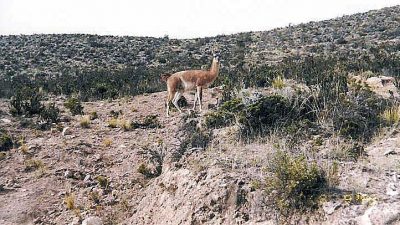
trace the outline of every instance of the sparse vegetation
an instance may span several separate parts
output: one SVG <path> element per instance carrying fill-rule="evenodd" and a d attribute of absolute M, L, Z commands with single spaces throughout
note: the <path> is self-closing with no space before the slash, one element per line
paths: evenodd
<path fill-rule="evenodd" d="M 272 83 L 272 87 L 276 88 L 277 89 L 282 89 L 286 86 L 284 81 L 282 77 L 281 76 L 277 76 L 277 77 L 273 79 Z"/>
<path fill-rule="evenodd" d="M 74 115 L 83 115 L 84 113 L 83 111 L 83 107 L 79 99 L 75 97 L 72 97 L 68 99 L 67 100 L 64 104 L 65 107 L 70 110 L 71 114 Z"/>
<path fill-rule="evenodd" d="M 27 172 L 36 171 L 36 170 L 44 168 L 44 164 L 41 160 L 37 159 L 28 159 L 27 161 L 26 159 L 24 163 L 25 167 L 25 171 Z"/>
<path fill-rule="evenodd" d="M 13 146 L 13 141 L 10 135 L 5 131 L 0 129 L 0 152 L 2 151 L 6 151 L 12 148 Z"/>
<path fill-rule="evenodd" d="M 103 176 L 97 176 L 96 179 L 100 187 L 104 188 L 108 188 L 109 186 L 110 181 L 109 180 L 107 177 Z"/>
<path fill-rule="evenodd" d="M 147 128 L 160 128 L 161 126 L 160 122 L 158 120 L 157 115 L 146 115 L 142 122 L 138 121 L 135 121 L 131 123 L 131 127 L 135 129 L 140 128 L 146 129 Z"/>
<path fill-rule="evenodd" d="M 84 116 L 81 118 L 80 119 L 79 123 L 82 128 L 89 128 L 90 126 L 91 121 L 89 116 Z"/>
<path fill-rule="evenodd" d="M 117 128 L 118 124 L 118 119 L 113 118 L 109 120 L 108 123 L 108 127 L 113 128 Z"/>
<path fill-rule="evenodd" d="M 90 120 L 94 120 L 98 118 L 98 115 L 96 111 L 94 111 L 90 113 Z"/>
<path fill-rule="evenodd" d="M 325 173 L 318 166 L 315 162 L 308 163 L 304 156 L 293 156 L 286 152 L 278 151 L 270 163 L 269 170 L 272 174 L 272 177 L 267 177 L 266 190 L 272 195 L 273 203 L 282 215 L 289 217 L 293 212 L 300 211 L 308 211 L 317 208 L 318 204 L 318 199 L 325 189 L 327 184 Z"/>
<path fill-rule="evenodd" d="M 393 106 L 386 109 L 382 112 L 380 113 L 380 117 L 389 125 L 398 124 L 400 120 L 400 106 L 396 105 Z"/>
<path fill-rule="evenodd" d="M 71 193 L 72 194 L 67 194 L 64 199 L 64 203 L 66 204 L 66 208 L 69 210 L 71 210 L 75 209 L 75 195 Z"/>
<path fill-rule="evenodd" d="M 111 146 L 113 142 L 112 139 L 108 138 L 105 138 L 103 141 L 103 145 L 106 147 L 110 147 Z"/>

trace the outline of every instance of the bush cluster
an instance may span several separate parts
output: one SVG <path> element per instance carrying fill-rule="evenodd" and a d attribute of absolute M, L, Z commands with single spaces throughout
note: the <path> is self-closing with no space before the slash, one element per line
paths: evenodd
<path fill-rule="evenodd" d="M 271 198 L 274 204 L 282 215 L 287 216 L 296 211 L 306 211 L 314 209 L 318 206 L 318 199 L 324 192 L 327 186 L 327 180 L 324 171 L 318 167 L 317 163 L 309 163 L 304 156 L 293 156 L 285 152 L 277 151 L 272 160 L 268 169 L 272 174 L 272 176 L 267 178 L 266 188 L 271 194 Z"/>

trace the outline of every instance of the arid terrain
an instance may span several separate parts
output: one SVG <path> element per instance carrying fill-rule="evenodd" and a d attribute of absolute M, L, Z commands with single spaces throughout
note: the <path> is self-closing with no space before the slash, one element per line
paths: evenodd
<path fill-rule="evenodd" d="M 182 40 L 147 38 L 64 35 L 0 36 L 0 78 L 2 87 L 0 105 L 0 225 L 41 224 L 84 224 L 88 225 L 131 224 L 324 224 L 351 225 L 400 224 L 400 105 L 399 92 L 400 6 L 365 13 L 268 31 L 200 39 Z M 209 68 L 210 54 L 215 49 L 219 49 L 224 59 L 219 76 L 214 86 L 204 91 L 203 111 L 192 110 L 194 93 L 184 93 L 188 103 L 182 100 L 184 114 L 173 110 L 169 118 L 165 112 L 166 87 L 158 75 L 187 68 Z"/>

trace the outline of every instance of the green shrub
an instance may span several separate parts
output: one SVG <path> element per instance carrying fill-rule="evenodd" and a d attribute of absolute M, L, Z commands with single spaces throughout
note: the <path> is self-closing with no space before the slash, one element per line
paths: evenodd
<path fill-rule="evenodd" d="M 205 118 L 205 122 L 206 127 L 211 128 L 218 128 L 226 126 L 233 123 L 235 120 L 236 114 L 240 112 L 244 109 L 244 105 L 240 99 L 233 99 L 223 103 L 219 109 L 215 112 L 208 113 Z"/>
<path fill-rule="evenodd" d="M 98 118 L 98 115 L 96 111 L 94 111 L 90 113 L 90 120 L 94 120 Z"/>
<path fill-rule="evenodd" d="M 138 167 L 137 171 L 145 176 L 145 177 L 150 178 L 152 177 L 152 173 L 150 169 L 146 166 L 147 165 L 143 163 Z"/>
<path fill-rule="evenodd" d="M 248 106 L 241 111 L 238 116 L 238 121 L 240 125 L 241 134 L 247 137 L 251 137 L 255 135 L 269 132 L 273 128 L 277 126 L 284 125 L 292 120 L 296 114 L 289 101 L 281 96 L 275 95 L 261 98 L 257 102 L 253 104 Z"/>
<path fill-rule="evenodd" d="M 11 137 L 6 131 L 0 130 L 0 151 L 6 151 L 12 148 L 13 146 L 13 142 Z"/>
<path fill-rule="evenodd" d="M 266 187 L 267 191 L 271 193 L 271 199 L 281 214 L 287 216 L 296 211 L 305 211 L 315 209 L 318 205 L 318 199 L 325 189 L 327 185 L 325 174 L 315 163 L 308 163 L 304 156 L 292 156 L 287 153 L 279 151 L 274 156 L 269 166 L 269 170 L 272 174 L 272 177 L 267 177 Z"/>
<path fill-rule="evenodd" d="M 334 107 L 335 109 L 332 114 L 334 128 L 340 135 L 354 139 L 361 140 L 369 140 L 381 124 L 381 120 L 380 115 L 383 110 L 387 108 L 391 103 L 387 100 L 377 97 L 374 93 L 363 91 L 355 95 L 349 95 L 341 97 Z"/>
<path fill-rule="evenodd" d="M 70 97 L 64 104 L 64 106 L 68 109 L 69 109 L 72 115 L 83 115 L 83 107 L 79 99 L 78 99 L 74 97 Z"/>
<path fill-rule="evenodd" d="M 40 111 L 40 116 L 45 122 L 49 124 L 51 123 L 55 123 L 59 122 L 59 117 L 60 111 L 58 107 L 54 105 L 56 104 L 55 103 L 51 103 L 47 106 L 44 106 L 41 112 Z"/>
<path fill-rule="evenodd" d="M 10 102 L 10 113 L 15 116 L 20 115 L 31 116 L 40 114 L 44 107 L 41 102 L 42 98 L 42 96 L 40 93 L 38 88 L 34 88 L 27 87 L 16 90 L 14 95 L 11 97 Z"/>
<path fill-rule="evenodd" d="M 103 176 L 99 175 L 101 176 L 97 176 L 96 179 L 100 187 L 104 188 L 108 188 L 109 186 L 110 181 L 109 180 L 107 177 Z"/>
<path fill-rule="evenodd" d="M 25 166 L 25 171 L 27 172 L 34 171 L 39 169 L 44 168 L 44 164 L 41 160 L 35 159 L 29 159 L 24 162 Z"/>

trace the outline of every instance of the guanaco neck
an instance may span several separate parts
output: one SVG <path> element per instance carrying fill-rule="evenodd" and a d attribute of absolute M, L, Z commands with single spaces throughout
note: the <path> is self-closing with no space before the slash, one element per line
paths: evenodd
<path fill-rule="evenodd" d="M 219 62 L 214 59 L 213 58 L 212 64 L 210 69 L 210 73 L 212 77 L 213 81 L 218 75 L 219 71 Z"/>

